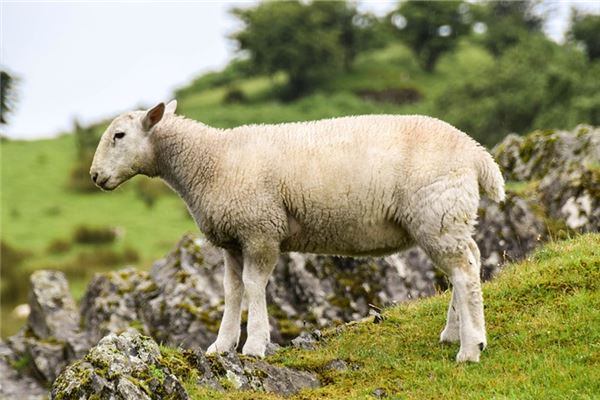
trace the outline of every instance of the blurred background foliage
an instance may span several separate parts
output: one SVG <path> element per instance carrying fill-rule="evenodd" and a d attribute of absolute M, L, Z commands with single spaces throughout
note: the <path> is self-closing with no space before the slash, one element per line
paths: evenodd
<path fill-rule="evenodd" d="M 490 148 L 510 132 L 523 134 L 538 128 L 571 128 L 580 123 L 600 125 L 600 17 L 573 10 L 565 43 L 555 43 L 543 33 L 545 3 L 540 1 L 432 2 L 402 1 L 387 15 L 380 17 L 361 11 L 357 4 L 349 2 L 287 2 L 266 2 L 230 10 L 241 26 L 230 38 L 238 47 L 235 58 L 222 70 L 203 74 L 174 92 L 179 102 L 179 113 L 217 127 L 230 127 L 247 123 L 277 123 L 358 114 L 426 114 L 449 121 Z M 74 121 L 73 130 L 54 139 L 27 141 L 2 139 L 1 204 L 1 264 L 2 336 L 12 333 L 22 324 L 11 310 L 26 299 L 29 273 L 38 268 L 55 268 L 67 272 L 75 296 L 79 298 L 94 273 L 135 263 L 144 268 L 166 253 L 184 232 L 197 231 L 183 204 L 161 181 L 138 177 L 110 195 L 93 188 L 88 173 L 95 146 L 108 121 L 86 126 Z M 6 124 L 18 101 L 18 78 L 5 70 L 0 71 L 0 123 Z"/>

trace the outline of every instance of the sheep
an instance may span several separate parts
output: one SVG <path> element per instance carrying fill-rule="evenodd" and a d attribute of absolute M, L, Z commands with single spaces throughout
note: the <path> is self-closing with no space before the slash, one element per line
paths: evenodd
<path fill-rule="evenodd" d="M 465 133 L 440 120 L 424 116 L 370 115 L 271 125 L 247 125 L 229 129 L 217 129 L 175 114 L 176 101 L 165 106 L 163 102 L 148 110 L 125 113 L 114 119 L 100 139 L 90 171 L 93 181 L 103 190 L 110 191 L 137 174 L 162 178 L 185 202 L 198 227 L 210 242 L 224 249 L 224 312 L 216 340 L 208 349 L 208 353 L 234 351 L 239 341 L 242 298 L 245 293 L 248 305 L 248 336 L 242 350 L 245 355 L 264 357 L 270 337 L 265 290 L 270 275 L 281 252 L 302 252 L 361 257 L 388 255 L 418 244 L 440 269 L 448 275 L 453 287 L 446 324 L 440 336 L 440 342 L 461 342 L 456 361 L 478 362 L 487 343 L 480 278 L 480 253 L 472 237 L 476 222 L 480 190 L 497 203 L 504 199 L 504 182 L 498 166 L 488 152 Z"/>

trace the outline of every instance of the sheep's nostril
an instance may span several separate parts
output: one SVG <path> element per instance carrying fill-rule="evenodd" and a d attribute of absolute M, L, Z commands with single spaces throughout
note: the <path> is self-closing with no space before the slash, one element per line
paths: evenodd
<path fill-rule="evenodd" d="M 92 176 L 92 179 L 94 183 L 96 182 L 98 177 L 98 173 L 94 173 Z"/>

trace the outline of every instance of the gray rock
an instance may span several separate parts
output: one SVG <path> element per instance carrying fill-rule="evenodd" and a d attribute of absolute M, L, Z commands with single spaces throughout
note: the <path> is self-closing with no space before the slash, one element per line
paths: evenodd
<path fill-rule="evenodd" d="M 292 346 L 298 348 L 312 350 L 316 348 L 317 343 L 321 340 L 322 336 L 320 331 L 316 330 L 316 331 L 310 333 L 305 331 L 303 332 L 297 337 L 291 341 Z"/>
<path fill-rule="evenodd" d="M 546 229 L 543 218 L 535 213 L 529 203 L 521 198 L 509 192 L 504 203 L 498 204 L 483 198 L 478 227 L 474 237 L 480 249 L 482 266 L 482 276 L 484 280 L 488 280 L 508 262 L 519 260 L 540 244 L 545 237 Z"/>
<path fill-rule="evenodd" d="M 56 380 L 52 386 L 51 395 L 52 399 L 88 398 L 92 396 L 96 396 L 102 399 L 144 399 L 157 398 L 188 399 L 188 395 L 179 381 L 166 366 L 162 364 L 161 354 L 158 346 L 155 341 L 148 337 L 142 335 L 134 329 L 128 329 L 120 335 L 110 334 L 101 339 L 87 354 L 84 359 L 71 364 Z M 144 386 L 139 382 L 148 382 Z"/>
<path fill-rule="evenodd" d="M 222 313 L 223 305 L 222 272 L 223 264 L 220 250 L 210 246 L 200 248 L 200 240 L 186 236 L 166 258 L 155 263 L 150 273 L 150 278 L 157 291 L 148 290 L 139 294 L 140 302 L 140 317 L 150 329 L 149 333 L 158 340 L 171 345 L 187 348 L 206 348 L 215 340 L 219 325 L 217 321 Z"/>
<path fill-rule="evenodd" d="M 150 400 L 150 396 L 145 393 L 128 379 L 126 378 L 122 378 L 117 381 L 116 390 L 118 398 L 127 399 L 146 400 Z"/>
<path fill-rule="evenodd" d="M 325 365 L 324 370 L 344 371 L 348 369 L 348 364 L 344 361 L 339 359 L 335 359 Z"/>
<path fill-rule="evenodd" d="M 212 363 L 211 366 L 215 375 L 219 375 L 227 379 L 232 387 L 238 390 L 249 390 L 262 391 L 276 394 L 282 396 L 289 396 L 303 389 L 320 387 L 320 383 L 315 375 L 304 371 L 299 371 L 284 367 L 277 367 L 261 360 L 244 359 L 243 362 L 236 353 L 231 352 L 220 355 L 211 356 Z"/>
<path fill-rule="evenodd" d="M 47 389 L 37 380 L 25 373 L 25 370 L 31 368 L 31 360 L 26 358 L 21 358 L 5 343 L 0 340 L 0 399 L 12 399 L 35 400 L 47 399 Z M 19 365 L 19 371 L 14 367 Z"/>
<path fill-rule="evenodd" d="M 264 361 L 257 361 L 255 362 L 245 362 L 244 366 L 246 374 L 250 376 L 251 387 L 255 390 L 260 390 L 282 396 L 289 396 L 303 389 L 320 387 L 320 383 L 316 376 L 307 372 L 294 370 L 289 368 L 277 367 L 271 365 Z"/>
<path fill-rule="evenodd" d="M 62 272 L 56 271 L 38 270 L 33 273 L 30 278 L 31 288 L 29 298 L 30 313 L 28 319 L 28 326 L 38 338 L 42 339 L 53 338 L 60 340 L 64 340 L 79 328 L 79 316 L 76 305 L 70 294 L 68 284 L 65 276 Z"/>
<path fill-rule="evenodd" d="M 90 343 L 96 343 L 103 337 L 108 334 L 122 331 L 140 320 L 138 313 L 138 296 L 140 289 L 148 280 L 148 273 L 132 268 L 128 268 L 117 271 L 101 274 L 97 274 L 90 283 L 81 301 L 81 311 L 83 328 L 89 339 Z"/>
<path fill-rule="evenodd" d="M 156 398 L 189 399 L 188 395 L 178 376 L 170 368 L 155 341 L 131 328 L 119 335 L 109 334 L 98 342 L 82 360 L 77 361 L 65 369 L 53 384 L 51 392 L 52 399 L 84 399 L 96 396 L 101 399 L 145 399 Z M 264 361 L 248 360 L 242 361 L 236 353 L 211 356 L 210 361 L 200 352 L 181 352 L 182 359 L 177 363 L 186 363 L 185 368 L 194 369 L 199 378 L 197 384 L 219 390 L 223 390 L 217 379 L 227 379 L 236 390 L 259 390 L 285 396 L 293 394 L 302 389 L 319 387 L 319 380 L 312 374 L 287 368 L 273 366 Z"/>
<path fill-rule="evenodd" d="M 191 236 L 185 236 L 168 256 L 155 263 L 149 275 L 126 270 L 99 275 L 91 283 L 82 302 L 83 325 L 93 341 L 110 332 L 117 332 L 132 325 L 165 344 L 194 349 L 207 348 L 215 339 L 223 309 L 223 295 L 222 286 L 223 264 L 220 250 Z M 435 292 L 433 266 L 420 250 L 414 249 L 401 254 L 379 259 L 356 259 L 290 253 L 282 256 L 267 288 L 267 294 L 273 313 L 271 337 L 280 344 L 286 344 L 302 331 L 327 326 L 333 322 L 346 322 L 369 315 L 369 304 L 384 306 L 409 299 L 430 295 Z"/>
<path fill-rule="evenodd" d="M 224 375 L 235 390 L 247 390 L 251 388 L 250 381 L 246 375 L 244 368 L 244 366 L 236 353 L 229 352 L 223 354 L 217 355 L 215 359 L 218 371 L 224 371 Z"/>
<path fill-rule="evenodd" d="M 33 339 L 27 339 L 27 354 L 31 356 L 32 360 L 32 365 L 35 369 L 38 375 L 42 377 L 44 381 L 50 383 L 54 381 L 61 371 L 67 364 L 67 360 L 64 355 L 64 343 L 60 342 L 53 343 L 51 342 L 43 342 Z"/>
<path fill-rule="evenodd" d="M 496 146 L 493 152 L 503 171 L 505 178 L 512 181 L 539 181 L 538 193 L 540 202 L 543 206 L 546 216 L 564 224 L 567 228 L 577 231 L 600 231 L 600 129 L 582 125 L 571 131 L 537 131 L 522 137 L 511 134 L 502 142 Z"/>
<path fill-rule="evenodd" d="M 188 359 L 191 366 L 199 372 L 199 376 L 197 384 L 201 386 L 205 386 L 215 390 L 220 391 L 224 390 L 222 386 L 218 380 L 216 375 L 213 371 L 213 366 L 209 362 L 203 352 L 199 351 L 194 351 L 193 356 Z"/>

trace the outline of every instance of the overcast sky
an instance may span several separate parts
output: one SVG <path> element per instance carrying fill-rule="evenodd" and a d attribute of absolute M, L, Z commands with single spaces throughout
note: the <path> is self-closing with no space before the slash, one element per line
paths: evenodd
<path fill-rule="evenodd" d="M 237 28 L 237 22 L 227 12 L 234 6 L 247 6 L 256 2 L 197 1 L 193 2 L 37 2 L 0 0 L 0 65 L 19 77 L 17 110 L 2 133 L 15 138 L 31 138 L 48 137 L 70 129 L 74 118 L 87 123 L 110 117 L 119 112 L 169 99 L 174 89 L 186 83 L 201 72 L 222 68 L 235 52 L 234 44 L 226 37 Z M 549 3 L 553 13 L 546 27 L 547 32 L 559 41 L 567 25 L 570 6 L 575 5 L 580 8 L 600 11 L 600 1 L 565 1 Z M 393 7 L 398 1 L 361 1 L 361 7 L 382 14 Z"/>

